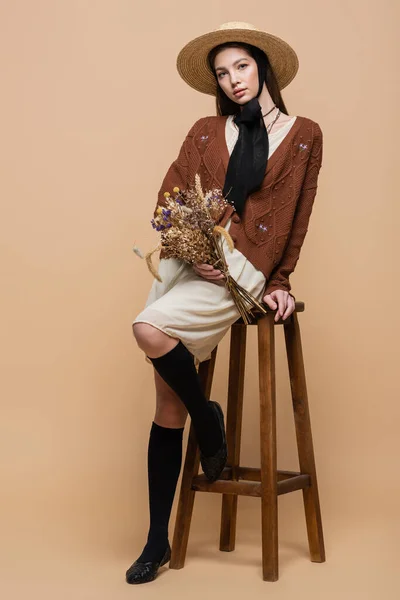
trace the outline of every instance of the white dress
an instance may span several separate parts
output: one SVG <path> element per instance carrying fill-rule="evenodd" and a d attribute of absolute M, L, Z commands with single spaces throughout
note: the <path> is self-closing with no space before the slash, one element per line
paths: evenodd
<path fill-rule="evenodd" d="M 221 340 L 229 328 L 240 316 L 231 295 L 224 285 L 208 281 L 195 273 L 192 266 L 178 259 L 160 259 L 158 270 L 163 282 L 154 279 L 144 310 L 134 319 L 133 323 L 148 323 L 169 335 L 180 340 L 194 356 L 196 364 L 210 358 L 212 351 Z M 225 240 L 221 238 L 225 256 L 231 276 L 258 300 L 262 300 L 266 279 L 262 272 L 255 268 L 249 260 L 235 248 L 230 252 Z M 269 134 L 269 158 L 285 137 L 295 122 L 297 116 L 293 116 L 284 126 Z M 225 138 L 230 155 L 238 138 L 238 129 L 233 120 L 233 116 L 229 116 L 226 123 Z M 230 218 L 224 228 L 228 231 L 230 226 Z"/>

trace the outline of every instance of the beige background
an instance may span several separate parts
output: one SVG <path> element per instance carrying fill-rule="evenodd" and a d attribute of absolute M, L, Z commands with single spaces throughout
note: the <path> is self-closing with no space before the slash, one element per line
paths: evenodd
<path fill-rule="evenodd" d="M 1 121 L 1 406 L 1 532 L 0 589 L 3 598 L 118 599 L 140 594 L 153 599 L 161 591 L 169 597 L 251 597 L 258 598 L 368 599 L 399 597 L 399 509 L 398 260 L 398 165 L 399 119 L 398 39 L 399 5 L 394 1 L 256 3 L 175 0 L 143 3 L 126 0 L 0 0 Z M 283 95 L 290 114 L 308 116 L 319 123 L 324 133 L 324 161 L 310 227 L 292 283 L 294 294 L 307 305 L 301 324 L 327 555 L 324 565 L 309 562 L 301 493 L 280 497 L 280 580 L 274 584 L 261 581 L 260 503 L 254 498 L 241 498 L 236 552 L 218 552 L 220 497 L 197 495 L 186 565 L 179 571 L 162 569 L 155 583 L 135 589 L 124 582 L 125 570 L 142 550 L 148 529 L 146 445 L 155 407 L 152 372 L 132 338 L 131 322 L 144 304 L 152 279 L 145 266 L 131 251 L 134 240 L 146 252 L 159 241 L 149 223 L 160 182 L 193 121 L 214 112 L 214 101 L 184 85 L 175 68 L 176 53 L 188 40 L 235 18 L 248 21 L 289 41 L 299 54 L 300 70 Z M 282 328 L 277 328 L 279 468 L 298 469 Z M 256 340 L 252 331 L 248 351 L 242 465 L 259 465 Z M 228 335 L 220 345 L 213 396 L 226 407 Z M 170 527 L 171 540 L 176 508 L 175 502 Z"/>

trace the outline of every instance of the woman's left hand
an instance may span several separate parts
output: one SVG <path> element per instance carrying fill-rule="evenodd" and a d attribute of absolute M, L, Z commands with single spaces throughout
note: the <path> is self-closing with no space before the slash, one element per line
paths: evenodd
<path fill-rule="evenodd" d="M 287 318 L 294 311 L 295 307 L 295 301 L 293 297 L 287 291 L 281 290 L 276 290 L 263 297 L 263 302 L 269 306 L 273 311 L 278 307 L 275 317 L 275 323 L 282 317 L 283 320 Z"/>

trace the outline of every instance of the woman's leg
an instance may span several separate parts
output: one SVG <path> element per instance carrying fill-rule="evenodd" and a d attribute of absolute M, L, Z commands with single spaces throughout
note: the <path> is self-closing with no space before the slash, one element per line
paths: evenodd
<path fill-rule="evenodd" d="M 194 364 L 194 358 L 181 341 L 171 337 L 147 323 L 135 323 L 132 328 L 138 344 L 152 362 L 156 370 L 162 378 L 173 390 L 185 406 L 191 417 L 195 431 L 200 450 L 205 456 L 213 456 L 220 449 L 223 442 L 220 425 L 217 417 L 204 394 L 200 380 Z"/>
<path fill-rule="evenodd" d="M 164 333 L 155 327 L 146 323 L 135 323 L 133 326 L 133 332 L 139 347 L 141 348 L 150 359 L 159 357 L 165 354 L 174 348 L 178 343 L 180 341 Z"/>
<path fill-rule="evenodd" d="M 149 492 L 150 526 L 146 545 L 139 557 L 126 572 L 127 583 L 143 583 L 152 580 L 162 559 L 168 556 L 168 525 L 174 497 L 182 463 L 182 444 L 184 425 L 189 411 L 201 449 L 201 442 L 205 448 L 222 447 L 221 430 L 214 411 L 210 409 L 209 404 L 203 393 L 194 363 L 193 357 L 181 342 L 146 323 L 135 323 L 133 329 L 138 345 L 152 361 L 155 368 L 155 376 L 157 404 L 155 417 L 151 428 L 148 449 L 148 486 Z"/>
<path fill-rule="evenodd" d="M 154 368 L 154 376 L 156 395 L 156 409 L 154 418 L 154 422 L 160 426 L 171 428 L 184 428 L 187 420 L 188 412 L 186 408 L 178 396 L 162 378 Z"/>
<path fill-rule="evenodd" d="M 175 393 L 158 374 L 155 370 L 154 373 L 156 396 L 156 410 L 150 433 L 148 449 L 148 480 L 150 519 L 150 525 L 146 544 L 137 562 L 160 561 L 164 555 L 168 544 L 168 528 L 171 511 L 182 462 L 182 445 L 183 433 L 188 413 L 184 405 Z M 140 577 L 136 569 L 132 579 Z"/>

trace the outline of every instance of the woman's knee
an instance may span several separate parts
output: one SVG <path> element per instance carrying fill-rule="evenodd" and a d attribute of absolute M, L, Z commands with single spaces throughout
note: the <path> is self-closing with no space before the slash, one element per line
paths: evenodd
<path fill-rule="evenodd" d="M 133 324 L 132 327 L 134 336 L 139 347 L 146 353 L 153 357 L 159 356 L 164 354 L 173 348 L 178 342 L 178 340 L 166 334 L 150 324 L 138 322 Z"/>
<path fill-rule="evenodd" d="M 146 341 L 152 336 L 155 329 L 149 325 L 145 323 L 134 323 L 132 326 L 133 333 L 136 340 L 139 346 L 141 342 Z"/>
<path fill-rule="evenodd" d="M 151 345 L 152 346 L 157 346 L 158 344 L 162 344 L 164 336 L 166 338 L 166 334 L 149 324 L 145 323 L 134 323 L 132 327 L 134 336 L 137 342 L 140 347 Z"/>

